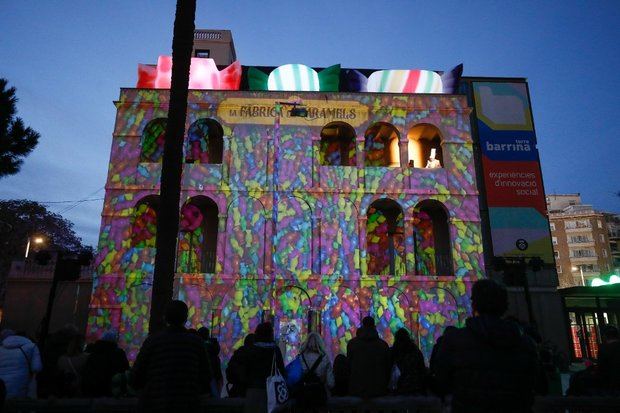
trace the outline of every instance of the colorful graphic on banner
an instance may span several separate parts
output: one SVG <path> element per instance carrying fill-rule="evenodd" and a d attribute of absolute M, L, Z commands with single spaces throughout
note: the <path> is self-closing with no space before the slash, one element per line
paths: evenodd
<path fill-rule="evenodd" d="M 540 256 L 546 263 L 553 263 L 553 255 L 538 155 L 527 88 L 525 83 L 488 82 L 472 82 L 473 86 L 479 138 L 482 151 L 482 161 L 489 213 L 494 256 Z M 517 240 L 525 240 L 528 246 L 525 250 L 516 247 Z"/>

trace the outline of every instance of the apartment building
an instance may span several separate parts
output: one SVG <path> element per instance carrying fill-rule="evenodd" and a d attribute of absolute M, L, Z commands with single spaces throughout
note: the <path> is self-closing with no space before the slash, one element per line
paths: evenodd
<path fill-rule="evenodd" d="M 595 211 L 592 206 L 582 204 L 580 194 L 553 194 L 546 197 L 556 265 L 559 281 L 559 288 L 590 285 L 591 279 L 613 272 L 613 260 L 610 245 L 608 226 L 606 217 L 604 213 Z"/>

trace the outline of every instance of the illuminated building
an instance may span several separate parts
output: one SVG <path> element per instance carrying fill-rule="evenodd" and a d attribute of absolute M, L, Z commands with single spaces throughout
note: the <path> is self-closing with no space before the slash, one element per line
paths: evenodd
<path fill-rule="evenodd" d="M 490 220 L 502 221 L 504 228 L 489 227 L 497 255 L 514 254 L 514 239 L 506 241 L 524 209 L 532 217 L 529 198 L 543 197 L 527 97 L 524 84 L 468 79 L 477 108 L 455 89 L 461 72 L 457 69 L 442 74 L 425 70 L 354 70 L 334 66 L 316 69 L 301 65 L 284 65 L 274 68 L 241 66 L 238 61 L 192 60 L 182 184 L 180 226 L 174 296 L 189 303 L 192 326 L 207 325 L 220 340 L 225 360 L 261 320 L 271 320 L 290 358 L 309 329 L 318 330 L 325 339 L 332 357 L 345 349 L 364 315 L 374 315 L 380 333 L 389 343 L 397 327 L 409 328 L 427 357 L 446 325 L 462 325 L 470 313 L 469 293 L 472 283 L 486 275 L 477 176 L 475 143 L 472 137 L 472 109 L 487 121 L 489 130 L 519 136 L 522 120 L 525 135 L 508 147 L 494 147 L 485 165 L 505 189 L 515 189 L 511 182 L 523 182 L 529 188 L 520 187 L 521 206 L 496 205 Z M 137 89 L 120 89 L 99 243 L 98 267 L 90 306 L 89 337 L 98 337 L 108 328 L 119 329 L 121 345 L 134 357 L 147 332 L 154 257 L 156 212 L 171 70 L 171 59 L 161 55 L 156 65 L 140 65 Z M 552 260 L 546 219 L 544 215 L 523 235 L 544 258 Z M 506 171 L 513 164 L 495 162 L 519 150 L 531 161 L 518 164 L 527 170 L 516 177 L 493 170 L 496 165 Z M 509 110 L 498 114 L 492 110 L 496 101 Z M 217 31 L 201 31 L 203 38 L 217 37 Z M 496 144 L 490 131 L 484 136 L 491 145 Z M 204 41 L 194 50 L 211 50 Z M 301 107 L 307 116 L 295 116 Z"/>

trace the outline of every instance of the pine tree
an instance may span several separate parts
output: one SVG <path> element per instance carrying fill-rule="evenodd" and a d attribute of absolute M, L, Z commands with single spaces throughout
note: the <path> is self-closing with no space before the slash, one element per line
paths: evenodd
<path fill-rule="evenodd" d="M 0 78 L 0 178 L 19 172 L 24 157 L 28 155 L 36 146 L 40 137 L 39 133 L 30 128 L 25 126 L 21 118 L 16 117 L 16 104 L 18 99 L 15 95 L 16 89 L 13 87 L 7 89 L 8 80 Z"/>

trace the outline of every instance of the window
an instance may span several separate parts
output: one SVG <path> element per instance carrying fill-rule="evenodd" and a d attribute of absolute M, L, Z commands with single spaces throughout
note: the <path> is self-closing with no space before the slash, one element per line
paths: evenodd
<path fill-rule="evenodd" d="M 210 50 L 208 49 L 198 49 L 196 50 L 195 51 L 195 57 L 200 58 L 210 58 Z"/>
<path fill-rule="evenodd" d="M 592 257 L 596 257 L 594 251 L 590 250 L 572 250 L 572 257 L 577 258 L 583 258 Z"/>
<path fill-rule="evenodd" d="M 214 273 L 216 261 L 216 250 L 218 234 L 218 206 L 212 199 L 204 196 L 196 196 L 187 201 L 181 209 L 180 230 L 178 241 L 178 254 L 177 263 L 179 272 L 188 273 Z"/>
<path fill-rule="evenodd" d="M 414 247 L 415 269 L 416 274 L 425 275 L 454 275 L 453 265 L 451 256 L 450 235 L 448 212 L 445 207 L 441 202 L 434 200 L 424 200 L 417 204 L 414 210 L 412 223 L 414 227 Z"/>
<path fill-rule="evenodd" d="M 141 145 L 140 162 L 160 163 L 162 160 L 165 137 L 167 119 L 162 118 L 151 120 L 146 126 L 141 137 Z"/>
<path fill-rule="evenodd" d="M 555 231 L 556 227 L 555 229 L 555 223 L 550 223 L 550 227 L 551 231 Z"/>
<path fill-rule="evenodd" d="M 221 164 L 223 156 L 223 130 L 220 124 L 216 121 L 212 119 L 199 119 L 190 126 L 188 133 L 187 145 L 185 158 L 187 163 L 196 163 Z"/>
<path fill-rule="evenodd" d="M 405 267 L 405 255 L 404 224 L 402 208 L 397 202 L 388 198 L 383 198 L 372 203 L 369 207 L 367 213 L 367 268 L 368 274 L 379 275 L 403 275 Z"/>
<path fill-rule="evenodd" d="M 557 251 L 554 251 L 554 254 L 555 258 L 560 258 L 560 256 L 559 251 L 555 250 Z"/>
<path fill-rule="evenodd" d="M 584 243 L 593 242 L 593 238 L 592 240 L 589 236 L 582 235 L 579 235 L 575 236 L 571 236 L 570 239 L 570 243 Z"/>
<path fill-rule="evenodd" d="M 557 237 L 552 237 L 552 241 L 553 245 L 557 245 L 558 241 L 557 243 Z"/>
<path fill-rule="evenodd" d="M 574 200 L 569 200 L 569 203 L 568 201 L 569 206 L 573 206 L 576 205 L 576 201 Z"/>
<path fill-rule="evenodd" d="M 157 214 L 159 199 L 159 195 L 150 195 L 143 198 L 137 202 L 130 220 L 131 230 L 131 246 L 139 248 L 154 248 L 156 240 Z"/>
<path fill-rule="evenodd" d="M 560 274 L 562 273 L 562 266 L 557 266 L 557 273 Z"/>
<path fill-rule="evenodd" d="M 408 165 L 417 168 L 427 168 L 431 169 L 442 168 L 444 165 L 441 134 L 439 130 L 436 126 L 428 124 L 419 124 L 410 129 L 407 135 L 408 141 Z"/>
<path fill-rule="evenodd" d="M 601 220 L 597 220 L 597 225 L 600 230 L 602 227 L 602 222 Z"/>
<path fill-rule="evenodd" d="M 599 234 L 600 243 L 601 242 L 605 242 L 605 239 L 604 234 Z"/>
<path fill-rule="evenodd" d="M 400 159 L 399 136 L 397 129 L 392 124 L 380 122 L 373 125 L 365 132 L 365 167 L 379 166 L 388 167 L 400 167 Z"/>
<path fill-rule="evenodd" d="M 602 250 L 603 254 L 603 257 L 606 258 L 607 258 L 608 254 L 607 255 L 607 250 L 605 249 Z"/>
<path fill-rule="evenodd" d="M 332 166 L 356 166 L 356 143 L 355 139 L 356 135 L 355 131 L 349 124 L 342 122 L 333 122 L 326 125 L 321 131 L 320 154 L 320 164 Z"/>

